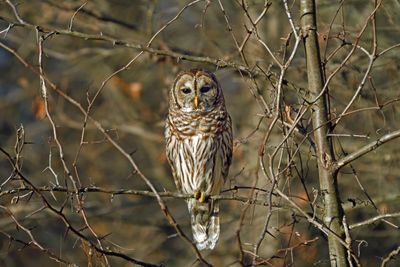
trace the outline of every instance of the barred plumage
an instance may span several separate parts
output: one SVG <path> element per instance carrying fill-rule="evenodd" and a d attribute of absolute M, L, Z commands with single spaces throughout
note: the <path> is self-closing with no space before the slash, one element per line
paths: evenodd
<path fill-rule="evenodd" d="M 188 207 L 191 218 L 193 236 L 198 249 L 213 249 L 219 236 L 219 201 L 211 201 L 210 196 L 219 194 L 225 179 L 227 177 L 232 157 L 232 136 L 231 119 L 225 108 L 223 93 L 214 75 L 208 72 L 199 70 L 182 71 L 177 77 L 170 91 L 170 105 L 165 132 L 167 156 L 172 169 L 174 179 L 178 190 L 187 194 L 194 194 L 195 197 L 188 200 Z"/>

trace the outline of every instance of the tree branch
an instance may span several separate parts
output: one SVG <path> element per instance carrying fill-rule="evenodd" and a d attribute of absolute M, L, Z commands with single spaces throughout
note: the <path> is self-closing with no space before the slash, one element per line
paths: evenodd
<path fill-rule="evenodd" d="M 84 187 L 78 188 L 78 193 L 100 193 L 112 195 L 132 195 L 150 197 L 155 199 L 156 195 L 154 192 L 146 190 L 122 189 L 108 189 L 100 187 L 92 186 L 88 187 Z M 76 193 L 75 188 L 74 190 L 66 187 L 56 185 L 58 186 L 43 186 L 34 188 L 29 186 L 20 187 L 7 190 L 0 191 L 0 197 L 7 195 L 17 194 L 21 192 L 31 192 L 36 190 L 40 192 L 64 192 L 74 194 Z M 254 199 L 248 197 L 231 195 L 216 195 L 209 197 L 214 200 L 231 201 L 236 201 L 249 204 L 254 204 L 264 206 L 269 206 L 269 201 Z M 158 192 L 158 196 L 162 198 L 167 198 L 184 199 L 193 198 L 193 194 L 184 194 L 176 192 L 167 192 Z M 273 205 L 273 207 L 281 207 L 280 203 L 279 205 Z M 0 148 L 1 152 L 4 150 Z"/>
<path fill-rule="evenodd" d="M 398 213 L 392 213 L 379 215 L 368 219 L 364 221 L 350 225 L 349 228 L 349 229 L 353 229 L 359 227 L 368 225 L 380 220 L 382 220 L 388 218 L 400 217 L 400 212 L 396 212 Z"/>
<path fill-rule="evenodd" d="M 260 71 L 254 67 L 252 68 L 240 64 L 236 62 L 219 59 L 201 55 L 197 55 L 189 51 L 169 50 L 157 49 L 141 44 L 126 41 L 102 34 L 90 34 L 77 31 L 72 31 L 65 29 L 52 28 L 47 26 L 37 25 L 25 22 L 21 23 L 22 22 L 11 21 L 10 19 L 0 16 L 0 20 L 2 20 L 10 25 L 10 29 L 14 27 L 21 27 L 33 30 L 37 29 L 44 33 L 53 33 L 57 35 L 62 35 L 92 41 L 101 41 L 109 43 L 115 46 L 125 47 L 145 52 L 159 56 L 165 56 L 173 58 L 177 60 L 184 60 L 199 63 L 213 65 L 219 68 L 231 68 L 244 74 L 253 77 L 262 76 L 266 76 L 272 83 L 277 84 L 279 79 L 279 75 L 272 71 Z M 308 91 L 283 78 L 282 82 L 287 88 L 298 93 L 302 98 L 306 99 L 308 95 Z"/>
<path fill-rule="evenodd" d="M 89 243 L 91 247 L 103 255 L 107 255 L 115 257 L 121 258 L 130 262 L 132 262 L 140 266 L 154 267 L 161 266 L 155 264 L 144 262 L 140 260 L 131 257 L 122 253 L 117 252 L 106 249 L 101 248 L 91 241 L 88 237 L 81 233 L 81 231 L 72 226 L 65 215 L 62 211 L 63 209 L 58 210 L 52 205 L 50 203 L 38 189 L 32 183 L 29 179 L 28 179 L 17 169 L 12 157 L 7 151 L 0 147 L 0 151 L 7 157 L 10 163 L 13 167 L 15 172 L 31 189 L 36 194 L 41 198 L 45 207 L 49 210 L 63 222 L 67 228 L 69 230 L 76 236 Z M 75 189 L 70 191 L 76 193 Z"/>
<path fill-rule="evenodd" d="M 384 258 L 382 262 L 381 267 L 385 267 L 389 262 L 391 260 L 400 253 L 400 246 L 399 246 L 391 252 L 389 254 L 386 258 Z"/>
<path fill-rule="evenodd" d="M 387 134 L 368 144 L 356 151 L 337 161 L 335 165 L 334 166 L 336 170 L 340 169 L 344 166 L 365 155 L 372 151 L 376 150 L 377 148 L 386 143 L 390 141 L 400 137 L 400 130 L 398 130 L 391 133 Z"/>

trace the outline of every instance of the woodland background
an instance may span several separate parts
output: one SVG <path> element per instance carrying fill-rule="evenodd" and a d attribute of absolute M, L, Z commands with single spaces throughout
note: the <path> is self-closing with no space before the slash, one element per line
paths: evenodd
<path fill-rule="evenodd" d="M 312 108 L 305 112 L 304 95 L 308 86 L 303 42 L 296 43 L 294 29 L 301 38 L 299 1 L 224 0 L 198 1 L 163 0 L 17 1 L 0 0 L 0 266 L 56 266 L 66 264 L 81 266 L 127 266 L 149 264 L 171 266 L 203 266 L 207 262 L 215 266 L 330 266 L 327 236 L 283 197 L 275 192 L 276 187 L 306 213 L 318 220 L 317 209 L 321 202 L 311 119 Z M 330 134 L 337 159 L 353 152 L 381 137 L 400 129 L 400 52 L 400 2 L 393 0 L 378 1 L 356 0 L 335 1 L 326 0 L 317 2 L 318 40 L 326 78 L 334 73 L 329 81 L 329 113 L 333 121 L 341 114 L 340 121 Z M 198 253 L 185 238 L 192 239 L 184 196 L 177 194 L 165 154 L 163 132 L 168 103 L 168 91 L 177 72 L 188 68 L 204 68 L 215 72 L 224 91 L 227 107 L 233 119 L 235 145 L 233 162 L 221 201 L 221 236 L 215 250 Z M 350 243 L 362 266 L 400 266 L 400 257 L 389 258 L 391 251 L 395 257 L 400 251 L 400 151 L 398 139 L 376 149 L 341 169 L 338 176 L 338 186 L 348 228 L 351 232 Z M 277 179 L 271 182 L 262 168 L 274 166 Z M 283 69 L 275 60 L 288 63 Z M 150 182 L 160 197 L 154 197 Z"/>

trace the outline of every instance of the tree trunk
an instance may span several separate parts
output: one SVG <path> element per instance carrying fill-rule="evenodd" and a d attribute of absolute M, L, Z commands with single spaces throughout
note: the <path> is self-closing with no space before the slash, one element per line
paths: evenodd
<path fill-rule="evenodd" d="M 324 203 L 324 207 L 323 222 L 338 236 L 343 238 L 344 232 L 342 226 L 343 212 L 338 195 L 337 174 L 333 167 L 334 160 L 334 154 L 331 140 L 327 135 L 330 129 L 328 105 L 328 95 L 326 89 L 324 94 L 315 101 L 312 108 L 313 112 L 312 117 L 314 132 L 314 137 L 317 148 L 317 160 L 319 176 L 320 190 Z M 308 86 L 313 101 L 323 90 L 324 80 L 317 36 L 316 13 L 315 0 L 301 0 L 300 6 L 301 16 L 301 24 L 305 48 L 307 64 Z M 349 266 L 346 257 L 346 248 L 336 239 L 332 233 L 328 233 L 328 237 L 330 261 L 332 266 Z"/>

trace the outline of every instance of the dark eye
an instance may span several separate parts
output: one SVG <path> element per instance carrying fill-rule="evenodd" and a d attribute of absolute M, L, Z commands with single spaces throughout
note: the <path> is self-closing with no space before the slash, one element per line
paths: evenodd
<path fill-rule="evenodd" d="M 200 92 L 203 93 L 207 93 L 211 88 L 211 86 L 203 86 L 202 88 L 201 86 Z"/>
<path fill-rule="evenodd" d="M 191 91 L 191 89 L 186 87 L 187 88 L 183 88 L 182 91 L 184 94 L 189 94 Z"/>

